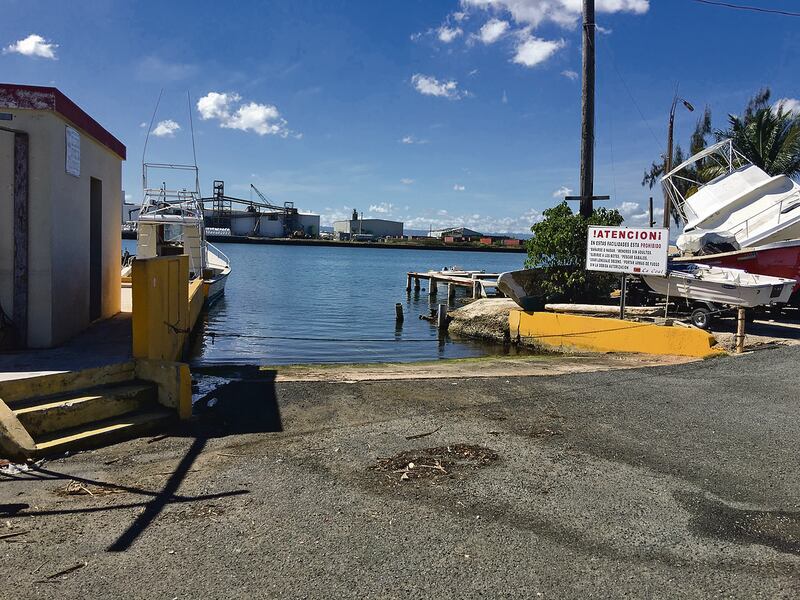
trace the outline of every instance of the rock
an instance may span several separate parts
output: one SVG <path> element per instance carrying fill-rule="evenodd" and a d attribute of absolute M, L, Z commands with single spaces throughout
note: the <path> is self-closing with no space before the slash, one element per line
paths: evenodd
<path fill-rule="evenodd" d="M 448 331 L 451 335 L 501 342 L 509 341 L 510 337 L 509 330 L 509 314 L 511 310 L 519 310 L 520 308 L 513 300 L 506 298 L 483 298 L 475 301 L 465 306 L 448 313 L 450 320 Z"/>

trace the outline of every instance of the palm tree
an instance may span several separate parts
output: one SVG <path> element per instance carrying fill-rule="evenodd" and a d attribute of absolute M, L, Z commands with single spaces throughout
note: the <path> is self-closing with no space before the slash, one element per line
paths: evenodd
<path fill-rule="evenodd" d="M 743 116 L 729 115 L 728 129 L 716 133 L 718 138 L 731 138 L 736 148 L 754 164 L 772 176 L 783 174 L 793 177 L 800 175 L 800 115 L 787 110 L 779 103 L 772 106 L 769 103 L 771 94 L 769 89 L 763 89 L 749 101 Z"/>

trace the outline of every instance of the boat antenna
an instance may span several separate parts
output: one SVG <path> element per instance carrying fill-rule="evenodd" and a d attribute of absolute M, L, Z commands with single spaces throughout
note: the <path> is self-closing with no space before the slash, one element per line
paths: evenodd
<path fill-rule="evenodd" d="M 157 112 L 163 93 L 164 89 L 161 88 L 151 119 L 146 138 L 143 150 L 142 158 L 143 172 L 143 189 L 146 188 L 146 176 L 144 164 L 145 164 L 145 156 L 150 134 L 152 130 L 154 121 L 156 117 Z"/>
<path fill-rule="evenodd" d="M 187 89 L 187 99 L 189 116 L 191 137 L 195 171 L 196 181 L 196 188 L 198 195 L 200 194 L 199 175 L 197 167 L 196 149 L 193 125 L 192 106 L 190 93 Z"/>

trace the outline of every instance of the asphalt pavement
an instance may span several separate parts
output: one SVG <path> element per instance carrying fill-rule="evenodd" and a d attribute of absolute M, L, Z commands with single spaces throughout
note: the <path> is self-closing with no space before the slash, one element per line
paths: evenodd
<path fill-rule="evenodd" d="M 671 366 L 562 375 L 349 382 L 275 382 L 274 372 L 245 369 L 204 399 L 196 421 L 173 432 L 46 462 L 35 471 L 0 478 L 0 589 L 7 598 L 796 598 L 800 596 L 800 371 L 800 346 Z"/>

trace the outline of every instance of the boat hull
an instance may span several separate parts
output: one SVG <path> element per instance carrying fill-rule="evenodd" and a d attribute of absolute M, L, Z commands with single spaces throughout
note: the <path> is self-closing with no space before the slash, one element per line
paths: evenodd
<path fill-rule="evenodd" d="M 205 297 L 205 304 L 207 308 L 212 305 L 224 295 L 226 281 L 231 269 L 228 268 L 217 274 L 212 277 L 204 279 Z"/>
<path fill-rule="evenodd" d="M 694 256 L 680 257 L 672 259 L 675 263 L 697 263 L 713 266 L 745 270 L 749 273 L 792 279 L 797 282 L 794 289 L 796 299 L 800 294 L 800 241 L 789 241 L 770 244 L 753 248 L 747 248 L 737 251 L 701 256 Z"/>
<path fill-rule="evenodd" d="M 641 276 L 647 285 L 657 294 L 673 298 L 678 297 L 701 302 L 707 302 L 715 304 L 736 306 L 748 308 L 773 304 L 787 303 L 793 288 L 792 282 L 785 280 L 774 280 L 759 284 L 738 284 L 733 281 L 729 282 L 710 280 L 692 277 L 680 272 L 670 272 L 666 277 L 649 275 Z"/>
<path fill-rule="evenodd" d="M 497 277 L 497 289 L 515 302 L 526 311 L 532 311 L 543 310 L 547 299 L 546 294 L 542 291 L 541 282 L 543 272 L 539 269 L 524 269 L 502 273 Z"/>

